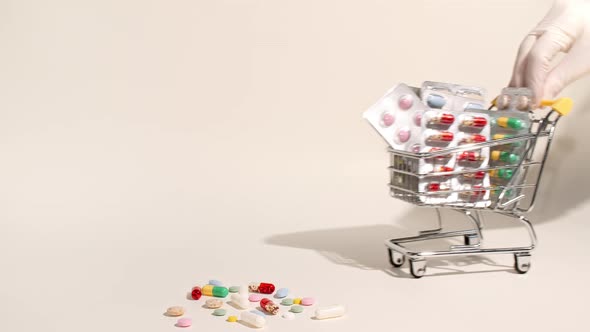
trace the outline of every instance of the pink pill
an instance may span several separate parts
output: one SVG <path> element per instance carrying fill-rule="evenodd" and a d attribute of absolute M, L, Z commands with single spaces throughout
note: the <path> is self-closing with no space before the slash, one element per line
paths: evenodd
<path fill-rule="evenodd" d="M 190 327 L 192 324 L 192 319 L 190 318 L 182 318 L 178 320 L 176 324 L 177 327 Z"/>
<path fill-rule="evenodd" d="M 310 306 L 314 304 L 315 303 L 315 299 L 311 297 L 304 297 L 303 299 L 302 297 L 300 304 L 304 306 Z"/>
<path fill-rule="evenodd" d="M 248 299 L 251 302 L 258 302 L 263 298 L 262 294 L 260 294 L 254 293 L 256 294 L 251 294 Z"/>
<path fill-rule="evenodd" d="M 398 140 L 402 143 L 404 143 L 408 141 L 410 139 L 411 133 L 408 129 L 400 129 L 397 135 L 398 136 Z"/>
<path fill-rule="evenodd" d="M 384 127 L 388 127 L 392 125 L 394 123 L 395 119 L 393 115 L 389 113 L 384 113 L 382 116 L 382 124 Z"/>
<path fill-rule="evenodd" d="M 411 147 L 410 147 L 409 151 L 410 151 L 414 153 L 419 153 L 421 149 L 421 148 L 420 144 L 415 144 Z"/>
<path fill-rule="evenodd" d="M 407 110 L 412 107 L 413 103 L 413 99 L 412 96 L 408 95 L 404 95 L 399 98 L 398 103 L 399 108 L 403 110 Z"/>
<path fill-rule="evenodd" d="M 416 113 L 415 117 L 414 118 L 414 122 L 416 126 L 421 126 L 422 114 L 423 113 Z"/>

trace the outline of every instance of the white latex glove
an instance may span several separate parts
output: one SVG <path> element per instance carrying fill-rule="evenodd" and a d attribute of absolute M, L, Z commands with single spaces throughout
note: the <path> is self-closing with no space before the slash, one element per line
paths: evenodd
<path fill-rule="evenodd" d="M 539 103 L 541 99 L 552 99 L 567 85 L 590 72 L 590 0 L 556 0 L 550 10 L 544 18 L 525 38 L 520 46 L 514 68 L 510 86 L 531 88 L 535 94 L 535 103 Z M 559 52 L 567 53 L 560 61 L 552 66 L 552 61 Z"/>

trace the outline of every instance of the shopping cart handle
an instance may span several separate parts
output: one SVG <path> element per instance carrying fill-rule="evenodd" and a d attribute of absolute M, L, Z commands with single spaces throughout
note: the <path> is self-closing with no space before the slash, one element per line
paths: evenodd
<path fill-rule="evenodd" d="M 569 98 L 565 97 L 554 100 L 541 100 L 541 105 L 543 106 L 547 106 L 551 107 L 551 108 L 562 116 L 569 114 L 573 106 L 573 101 Z"/>

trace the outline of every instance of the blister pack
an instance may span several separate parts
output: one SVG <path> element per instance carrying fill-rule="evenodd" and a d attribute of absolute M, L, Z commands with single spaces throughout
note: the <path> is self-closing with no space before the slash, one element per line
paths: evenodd
<path fill-rule="evenodd" d="M 533 103 L 534 97 L 531 89 L 525 88 L 516 88 L 508 87 L 503 89 L 501 94 L 496 98 L 495 103 L 498 109 L 502 111 L 505 110 L 512 110 L 528 112 L 534 107 Z"/>
<path fill-rule="evenodd" d="M 386 141 L 393 149 L 400 150 L 406 150 L 419 140 L 421 128 L 421 118 L 425 108 L 419 97 L 411 88 L 404 84 L 398 84 L 389 91 L 362 115 L 372 126 Z"/>
<path fill-rule="evenodd" d="M 489 159 L 489 148 L 483 148 L 476 151 L 471 150 L 423 160 L 420 165 L 420 173 L 461 172 L 459 175 L 434 177 L 425 178 L 419 185 L 419 192 L 426 192 L 441 191 L 440 195 L 420 197 L 425 202 L 431 204 L 466 201 L 472 203 L 477 202 L 485 206 L 489 205 L 489 192 L 482 189 L 489 186 L 489 176 L 484 172 L 477 171 L 478 169 L 487 167 Z M 425 112 L 422 122 L 422 129 L 421 152 L 434 152 L 467 144 L 486 142 L 490 140 L 490 117 L 486 114 L 473 111 L 462 112 L 439 110 L 430 110 Z M 455 193 L 450 191 L 460 191 Z"/>
<path fill-rule="evenodd" d="M 427 106 L 433 109 L 460 111 L 467 109 L 485 109 L 484 103 L 485 99 L 485 90 L 482 88 L 470 86 L 466 86 L 448 83 L 427 81 L 422 84 L 421 91 L 421 99 Z"/>
<path fill-rule="evenodd" d="M 532 94 L 525 92 L 529 89 L 519 89 L 509 88 L 511 92 L 518 90 L 520 94 L 510 94 L 510 102 L 503 110 L 491 111 L 492 121 L 492 139 L 495 140 L 516 137 L 530 133 L 531 126 L 531 114 L 526 112 L 531 106 L 526 106 L 524 101 L 518 102 L 518 98 L 512 98 L 515 96 L 525 97 L 529 100 L 532 100 Z M 512 185 L 521 183 L 524 175 L 523 172 L 517 172 L 517 168 L 527 149 L 527 145 L 524 141 L 495 146 L 491 149 L 490 156 L 490 165 L 496 169 L 490 171 L 491 186 L 501 188 L 492 192 L 495 197 L 500 194 L 502 188 L 509 184 L 511 179 L 517 174 L 520 177 L 513 180 Z M 508 189 L 504 197 L 509 199 L 517 195 L 520 190 L 516 190 Z M 501 96 L 508 96 L 509 94 L 504 94 Z M 501 95 L 496 101 L 500 101 Z M 503 92 L 508 91 L 505 88 Z"/>

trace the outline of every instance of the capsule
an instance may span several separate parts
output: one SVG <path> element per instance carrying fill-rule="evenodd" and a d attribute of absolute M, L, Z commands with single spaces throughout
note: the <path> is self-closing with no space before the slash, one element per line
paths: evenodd
<path fill-rule="evenodd" d="M 440 133 L 432 135 L 428 137 L 428 141 L 437 142 L 448 142 L 452 141 L 454 137 L 453 133 L 445 131 L 440 132 Z"/>
<path fill-rule="evenodd" d="M 228 288 L 221 286 L 208 285 L 210 284 L 203 286 L 201 290 L 202 294 L 202 295 L 209 296 L 224 298 L 228 295 L 229 291 Z"/>
<path fill-rule="evenodd" d="M 475 116 L 467 116 L 462 120 L 461 125 L 463 127 L 482 128 L 486 126 L 487 124 L 487 120 L 485 117 Z"/>
<path fill-rule="evenodd" d="M 473 201 L 481 199 L 485 196 L 485 190 L 483 190 L 483 186 L 479 185 L 475 185 L 470 188 L 475 190 L 471 191 L 465 191 L 459 192 L 459 197 L 464 200 L 471 201 Z"/>
<path fill-rule="evenodd" d="M 201 298 L 202 294 L 202 292 L 200 287 L 196 286 L 197 287 L 193 287 L 191 291 L 191 298 L 195 300 L 199 300 Z"/>
<path fill-rule="evenodd" d="M 480 180 L 484 179 L 485 175 L 485 172 L 483 171 L 476 171 L 478 172 L 471 173 L 467 173 L 463 174 L 463 178 L 471 180 Z"/>
<path fill-rule="evenodd" d="M 455 120 L 455 119 L 454 115 L 447 113 L 443 113 L 429 119 L 428 124 L 428 125 L 433 126 L 442 125 L 449 126 L 453 124 Z"/>
<path fill-rule="evenodd" d="M 458 161 L 469 162 L 478 162 L 482 161 L 486 158 L 479 153 L 479 152 L 470 151 L 466 151 L 458 155 L 457 159 Z"/>
<path fill-rule="evenodd" d="M 498 140 L 503 139 L 516 137 L 514 135 L 504 134 L 495 134 L 492 136 L 493 140 Z M 517 142 L 511 143 L 508 144 L 514 147 L 519 147 L 523 144 L 522 143 L 521 141 Z"/>
<path fill-rule="evenodd" d="M 454 168 L 452 167 L 446 166 L 442 166 L 438 168 L 438 172 L 453 172 L 454 170 Z"/>
<path fill-rule="evenodd" d="M 439 183 L 440 182 L 433 182 L 428 184 L 428 192 L 435 192 L 440 191 L 449 190 L 449 188 L 447 185 Z"/>
<path fill-rule="evenodd" d="M 237 293 L 235 293 L 231 295 L 231 302 L 242 309 L 246 309 L 250 308 L 250 301 L 249 301 L 247 296 L 242 296 L 244 295 Z"/>
<path fill-rule="evenodd" d="M 518 155 L 511 153 L 507 151 L 500 151 L 496 150 L 491 152 L 491 159 L 494 161 L 500 161 L 512 164 L 518 163 L 520 159 Z"/>
<path fill-rule="evenodd" d="M 497 170 L 494 170 L 490 171 L 490 175 L 491 177 L 503 179 L 508 180 L 512 178 L 514 171 L 511 169 L 501 169 Z"/>
<path fill-rule="evenodd" d="M 249 286 L 249 290 L 252 292 L 256 292 L 264 294 L 271 294 L 274 292 L 275 288 L 274 284 L 268 283 L 251 283 Z"/>
<path fill-rule="evenodd" d="M 321 307 L 315 310 L 315 318 L 318 319 L 326 319 L 339 317 L 343 316 L 346 312 L 346 307 L 342 305 L 333 305 L 329 306 Z"/>
<path fill-rule="evenodd" d="M 498 96 L 495 102 L 498 109 L 503 110 L 508 108 L 510 104 L 510 96 L 508 95 L 503 94 L 503 95 Z"/>
<path fill-rule="evenodd" d="M 242 312 L 240 316 L 240 320 L 248 324 L 257 328 L 262 328 L 266 324 L 266 320 L 265 317 L 259 315 L 251 312 Z"/>
<path fill-rule="evenodd" d="M 263 298 L 260 302 L 260 304 L 261 308 L 265 310 L 267 312 L 273 315 L 275 315 L 279 313 L 279 306 L 277 305 L 271 300 L 267 298 Z"/>
<path fill-rule="evenodd" d="M 486 142 L 487 140 L 485 136 L 478 134 L 473 134 L 475 135 L 465 136 L 465 137 L 461 139 L 460 144 L 464 144 L 477 143 Z"/>
<path fill-rule="evenodd" d="M 511 117 L 500 117 L 496 119 L 496 124 L 504 128 L 508 128 L 512 129 L 519 130 L 526 128 L 526 126 L 524 122 L 520 119 Z"/>
<path fill-rule="evenodd" d="M 431 162 L 433 158 L 435 161 L 442 161 L 447 160 L 453 157 L 449 154 L 447 155 L 442 155 L 430 158 L 429 158 Z M 429 152 L 435 152 L 443 150 L 441 149 L 443 148 L 434 147 L 430 149 Z"/>

